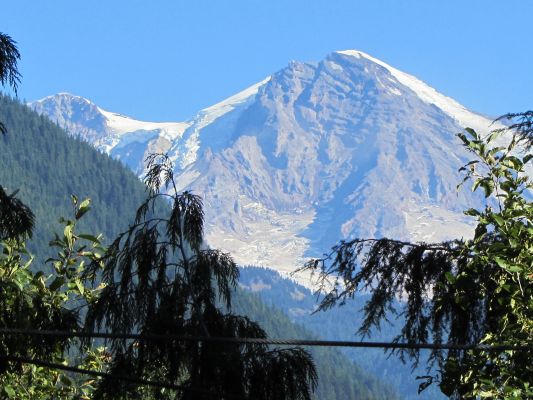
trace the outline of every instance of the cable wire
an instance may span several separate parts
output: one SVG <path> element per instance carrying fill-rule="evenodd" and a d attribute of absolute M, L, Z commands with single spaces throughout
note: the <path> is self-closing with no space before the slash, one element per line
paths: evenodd
<path fill-rule="evenodd" d="M 116 339 L 129 339 L 145 341 L 189 341 L 223 343 L 261 344 L 266 345 L 307 346 L 330 347 L 373 348 L 398 349 L 408 349 L 451 350 L 506 351 L 507 350 L 522 351 L 533 350 L 533 346 L 529 345 L 504 345 L 463 344 L 443 343 L 410 343 L 388 342 L 345 341 L 327 340 L 276 339 L 236 337 L 212 337 L 200 336 L 160 334 L 142 334 L 74 331 L 44 330 L 32 330 L 5 328 L 0 328 L 0 334 L 35 336 L 47 336 L 69 338 L 93 338 Z"/>
<path fill-rule="evenodd" d="M 80 368 L 62 364 L 56 363 L 25 357 L 4 355 L 0 355 L 0 359 L 10 362 L 17 362 L 27 364 L 31 364 L 44 367 L 82 374 L 100 377 L 116 379 L 135 384 L 175 390 L 184 392 L 189 391 L 210 396 L 215 398 L 221 395 L 207 390 L 192 388 L 185 388 L 181 386 L 165 382 L 148 380 L 129 376 L 113 374 Z M 229 394 L 224 394 L 225 398 L 240 400 L 245 400 L 248 398 Z"/>
<path fill-rule="evenodd" d="M 117 379 L 132 383 L 143 385 L 159 387 L 182 391 L 186 389 L 176 385 L 169 383 L 148 380 L 122 375 L 118 375 L 75 367 L 67 365 L 45 361 L 28 357 L 13 356 L 5 355 L 0 355 L 0 359 L 2 359 L 11 362 L 18 362 L 26 364 L 30 364 L 77 373 L 100 377 Z"/>

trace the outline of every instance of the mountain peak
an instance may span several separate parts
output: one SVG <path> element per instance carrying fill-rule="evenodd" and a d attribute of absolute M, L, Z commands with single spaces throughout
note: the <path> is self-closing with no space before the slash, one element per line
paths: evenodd
<path fill-rule="evenodd" d="M 335 53 L 349 56 L 359 58 L 365 58 L 375 60 L 371 56 L 361 51 L 353 49 L 348 49 L 346 50 L 340 50 L 335 52 Z"/>
<path fill-rule="evenodd" d="M 269 266 L 286 273 L 303 264 L 307 255 L 318 256 L 337 240 L 350 237 L 389 236 L 403 239 L 428 241 L 443 240 L 469 234 L 470 224 L 460 211 L 473 201 L 470 193 L 457 194 L 455 188 L 460 178 L 456 170 L 468 159 L 459 147 L 454 134 L 467 126 L 486 131 L 491 121 L 471 112 L 454 100 L 445 96 L 415 77 L 399 70 L 359 50 L 342 50 L 328 55 L 324 60 L 312 63 L 296 61 L 257 84 L 199 112 L 187 122 L 177 123 L 142 122 L 103 109 L 78 96 L 62 93 L 32 104 L 34 108 L 129 166 L 139 175 L 143 176 L 145 155 L 154 152 L 167 152 L 174 162 L 178 190 L 192 190 L 203 197 L 206 204 L 206 234 L 209 245 L 231 252 L 239 263 Z"/>
<path fill-rule="evenodd" d="M 60 101 L 75 101 L 92 105 L 94 105 L 93 102 L 81 96 L 75 95 L 71 93 L 67 92 L 60 92 L 55 94 L 44 97 L 29 104 L 41 103 L 45 103 L 55 101 L 55 102 Z"/>
<path fill-rule="evenodd" d="M 343 50 L 333 53 L 350 57 L 366 59 L 385 68 L 397 81 L 411 90 L 423 101 L 439 108 L 452 118 L 463 128 L 469 127 L 482 132 L 487 130 L 490 125 L 490 120 L 483 116 L 468 110 L 456 100 L 442 94 L 421 80 L 412 75 L 399 70 L 386 63 L 359 50 Z M 498 123 L 491 128 L 494 129 L 501 127 Z"/>

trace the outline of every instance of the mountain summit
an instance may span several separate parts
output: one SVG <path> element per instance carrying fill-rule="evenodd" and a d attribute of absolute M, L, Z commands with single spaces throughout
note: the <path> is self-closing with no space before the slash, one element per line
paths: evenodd
<path fill-rule="evenodd" d="M 127 164 L 139 175 L 143 174 L 143 159 L 149 153 L 156 151 L 168 152 L 176 164 L 175 173 L 181 190 L 191 190 L 203 196 L 205 203 L 208 241 L 212 246 L 230 251 L 239 263 L 268 266 L 283 272 L 289 272 L 302 265 L 306 256 L 319 256 L 341 238 L 387 236 L 406 240 L 433 241 L 470 235 L 471 224 L 461 211 L 478 201 L 473 194 L 455 190 L 460 177 L 457 171 L 468 159 L 455 134 L 467 126 L 484 131 L 488 129 L 491 121 L 469 111 L 454 100 L 441 94 L 416 78 L 359 51 L 347 50 L 333 53 L 320 62 L 293 62 L 268 78 L 224 101 L 201 111 L 189 121 L 173 123 L 152 123 L 139 121 L 103 110 L 86 99 L 66 94 L 59 94 L 31 103 L 33 108 Z"/>

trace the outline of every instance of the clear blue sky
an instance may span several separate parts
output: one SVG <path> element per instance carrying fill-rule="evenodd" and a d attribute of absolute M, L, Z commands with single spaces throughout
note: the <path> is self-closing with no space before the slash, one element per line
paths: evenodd
<path fill-rule="evenodd" d="M 416 76 L 475 111 L 494 116 L 510 111 L 521 111 L 533 108 L 533 1 L 377 0 L 219 0 L 89 1 L 67 0 L 39 1 L 17 0 L 2 3 L 0 31 L 11 35 L 18 43 L 23 58 L 20 64 L 23 80 L 18 94 L 21 98 L 32 100 L 65 90 L 89 98 L 104 108 L 141 119 L 158 121 L 187 119 L 200 109 L 213 104 L 282 68 L 291 60 L 316 61 L 335 50 L 359 49 Z"/>

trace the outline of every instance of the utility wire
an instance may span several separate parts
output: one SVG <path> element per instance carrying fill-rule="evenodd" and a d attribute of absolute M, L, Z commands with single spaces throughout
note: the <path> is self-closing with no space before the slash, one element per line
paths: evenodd
<path fill-rule="evenodd" d="M 0 359 L 12 362 L 18 362 L 26 364 L 30 364 L 77 373 L 100 377 L 117 379 L 132 383 L 143 385 L 159 387 L 182 391 L 186 389 L 176 385 L 168 383 L 148 380 L 122 375 L 118 375 L 70 366 L 58 363 L 54 363 L 37 359 L 26 357 L 4 355 L 0 355 Z"/>
<path fill-rule="evenodd" d="M 154 381 L 122 375 L 118 375 L 75 367 L 26 357 L 4 355 L 0 355 L 0 359 L 10 362 L 16 362 L 34 365 L 76 373 L 100 377 L 116 379 L 135 384 L 175 390 L 184 392 L 188 391 L 206 395 L 216 398 L 220 394 L 211 392 L 207 390 L 192 388 L 187 388 L 166 382 Z M 236 399 L 245 400 L 245 397 L 228 394 L 224 394 L 225 397 L 229 399 Z"/>
<path fill-rule="evenodd" d="M 20 329 L 0 328 L 0 334 L 34 336 L 46 336 L 68 338 L 93 338 L 116 339 L 127 339 L 151 341 L 168 341 L 175 340 L 177 341 L 227 343 L 300 346 L 337 347 L 370 348 L 403 349 L 458 350 L 501 351 L 509 350 L 520 351 L 533 350 L 533 346 L 529 345 L 502 345 L 464 344 L 442 343 L 410 343 L 388 342 L 345 341 L 323 340 L 277 339 L 234 337 L 212 337 L 200 336 L 160 334 L 143 334 L 72 331 L 46 330 L 30 330 Z"/>

